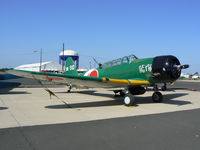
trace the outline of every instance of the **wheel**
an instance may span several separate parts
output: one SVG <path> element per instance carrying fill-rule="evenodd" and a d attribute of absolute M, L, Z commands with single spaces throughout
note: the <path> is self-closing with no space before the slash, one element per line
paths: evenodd
<path fill-rule="evenodd" d="M 167 87 L 166 86 L 162 86 L 161 89 L 162 91 L 166 91 L 167 89 Z"/>
<path fill-rule="evenodd" d="M 127 106 L 132 106 L 134 103 L 134 99 L 133 95 L 129 94 L 126 94 L 124 98 L 124 104 Z"/>
<path fill-rule="evenodd" d="M 159 92 L 154 92 L 152 96 L 153 103 L 154 102 L 158 103 L 162 102 L 163 98 L 162 94 Z"/>
<path fill-rule="evenodd" d="M 72 88 L 71 84 L 70 86 L 69 84 L 69 88 L 67 92 L 70 93 Z"/>

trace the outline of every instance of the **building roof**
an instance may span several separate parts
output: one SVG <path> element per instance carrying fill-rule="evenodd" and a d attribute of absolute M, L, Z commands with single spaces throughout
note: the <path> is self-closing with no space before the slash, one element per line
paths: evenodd
<path fill-rule="evenodd" d="M 30 64 L 26 64 L 15 67 L 17 68 L 14 69 L 21 68 L 34 67 L 39 67 L 40 65 L 40 63 L 34 63 Z M 42 65 L 48 64 L 53 62 L 49 61 L 47 62 L 42 62 L 41 66 Z"/>
<path fill-rule="evenodd" d="M 56 62 L 48 61 L 50 62 L 42 62 L 41 67 L 42 70 L 55 71 L 62 71 L 62 66 Z M 21 65 L 15 68 L 15 69 L 22 70 L 35 71 L 39 71 L 40 65 L 40 63 L 36 63 L 32 64 L 29 64 Z"/>
<path fill-rule="evenodd" d="M 76 51 L 72 50 L 64 50 L 64 54 L 66 56 L 78 56 L 78 53 Z M 60 52 L 59 56 L 63 56 L 63 51 L 61 52 Z"/>

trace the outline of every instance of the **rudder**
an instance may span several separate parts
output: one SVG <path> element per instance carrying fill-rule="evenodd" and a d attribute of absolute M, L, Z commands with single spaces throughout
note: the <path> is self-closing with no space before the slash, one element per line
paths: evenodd
<path fill-rule="evenodd" d="M 67 74 L 74 75 L 78 75 L 77 69 L 71 57 L 69 57 L 66 61 L 65 73 Z"/>

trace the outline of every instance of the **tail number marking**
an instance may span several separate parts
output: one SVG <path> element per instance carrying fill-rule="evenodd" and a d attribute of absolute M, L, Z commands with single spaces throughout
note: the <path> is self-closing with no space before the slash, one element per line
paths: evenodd
<path fill-rule="evenodd" d="M 139 71 L 140 73 L 151 72 L 152 70 L 152 64 L 143 65 L 145 64 L 139 66 Z"/>
<path fill-rule="evenodd" d="M 75 69 L 75 65 L 71 65 L 68 67 L 66 67 L 66 71 L 76 70 Z"/>

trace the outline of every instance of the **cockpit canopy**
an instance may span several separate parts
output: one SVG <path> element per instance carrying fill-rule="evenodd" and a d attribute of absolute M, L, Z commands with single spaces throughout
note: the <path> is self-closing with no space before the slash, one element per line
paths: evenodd
<path fill-rule="evenodd" d="M 107 62 L 103 64 L 102 63 L 102 68 L 112 67 L 115 66 L 126 63 L 130 63 L 137 59 L 139 59 L 134 55 L 129 55 L 131 56 L 127 56 L 120 58 Z"/>

